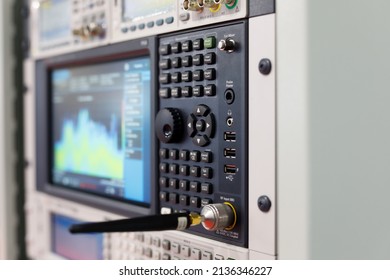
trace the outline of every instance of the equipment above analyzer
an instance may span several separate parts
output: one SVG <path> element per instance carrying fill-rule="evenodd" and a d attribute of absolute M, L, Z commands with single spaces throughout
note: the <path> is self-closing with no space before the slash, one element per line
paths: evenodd
<path fill-rule="evenodd" d="M 192 0 L 188 1 L 178 0 L 152 0 L 144 1 L 122 0 L 111 1 L 105 0 L 31 0 L 30 4 L 31 24 L 31 40 L 32 56 L 39 58 L 104 45 L 114 42 L 124 41 L 143 37 L 171 32 L 245 17 L 247 13 L 247 1 L 241 0 Z"/>

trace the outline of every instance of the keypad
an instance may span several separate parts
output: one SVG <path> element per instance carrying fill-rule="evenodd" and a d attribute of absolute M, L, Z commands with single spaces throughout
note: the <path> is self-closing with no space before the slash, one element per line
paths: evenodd
<path fill-rule="evenodd" d="M 216 126 L 214 112 L 207 104 L 207 100 L 217 96 L 217 80 L 218 71 L 216 41 L 216 36 L 195 36 L 183 39 L 173 38 L 169 41 L 161 42 L 159 48 L 159 81 L 160 85 L 158 91 L 160 98 L 169 102 L 173 99 L 177 102 L 187 101 L 194 105 L 185 117 L 184 124 L 187 134 L 190 138 L 188 143 L 192 146 L 198 148 L 192 149 L 173 148 L 164 148 L 159 151 L 160 166 L 160 176 L 159 180 L 161 208 L 171 208 L 174 213 L 184 209 L 190 211 L 200 212 L 202 205 L 214 198 L 216 180 L 214 170 L 217 165 L 213 158 L 213 153 L 207 147 L 211 142 L 214 136 Z"/>
<path fill-rule="evenodd" d="M 162 44 L 159 48 L 159 53 L 161 57 L 159 63 L 160 73 L 159 80 L 160 84 L 165 85 L 163 90 L 160 91 L 160 98 L 167 98 L 206 97 L 212 97 L 216 95 L 216 84 L 211 82 L 216 80 L 217 76 L 216 62 L 217 58 L 217 54 L 215 49 L 216 39 L 213 35 L 206 38 L 196 38 L 189 40 L 178 41 L 168 44 Z M 176 69 L 180 71 L 171 71 L 171 69 Z M 173 86 L 176 84 L 180 84 L 180 86 Z"/>
<path fill-rule="evenodd" d="M 210 197 L 214 191 L 212 182 L 213 174 L 213 170 L 212 166 L 213 160 L 213 153 L 210 151 L 167 149 L 159 149 L 160 160 L 164 161 L 160 163 L 160 171 L 161 175 L 159 179 L 160 193 L 160 202 L 172 205 L 179 205 L 183 207 L 190 206 L 190 211 L 199 211 L 201 206 L 207 201 L 211 201 L 212 197 Z M 206 108 L 203 112 L 207 112 Z"/>
<path fill-rule="evenodd" d="M 113 233 L 104 235 L 103 254 L 105 259 L 129 259 L 140 260 L 144 259 L 169 260 L 174 259 L 213 260 L 211 259 L 220 260 L 228 259 L 228 257 L 214 251 L 212 248 L 205 246 L 187 243 L 183 240 L 164 235 L 158 235 L 141 232 L 135 233 Z M 179 197 L 180 203 L 187 204 L 190 202 L 189 197 L 184 195 Z"/>

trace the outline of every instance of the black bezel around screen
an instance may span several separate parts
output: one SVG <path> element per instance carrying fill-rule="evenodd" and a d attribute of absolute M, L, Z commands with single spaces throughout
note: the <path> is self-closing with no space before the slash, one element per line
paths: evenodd
<path fill-rule="evenodd" d="M 36 143 L 36 177 L 38 190 L 66 199 L 101 209 L 107 210 L 116 213 L 129 216 L 151 214 L 156 212 L 156 188 L 155 175 L 156 168 L 155 164 L 156 160 L 156 146 L 154 134 L 153 120 L 155 115 L 156 106 L 154 97 L 155 89 L 155 78 L 156 68 L 155 61 L 156 53 L 155 49 L 156 43 L 154 37 L 116 44 L 58 56 L 51 58 L 40 60 L 36 62 Z M 51 73 L 57 69 L 96 66 L 124 60 L 140 59 L 141 58 L 149 58 L 150 64 L 150 126 L 148 133 L 150 140 L 150 147 L 144 147 L 150 149 L 150 166 L 149 170 L 145 170 L 150 179 L 150 186 L 143 186 L 150 188 L 150 203 L 143 202 L 91 192 L 84 189 L 66 187 L 59 184 L 54 184 L 52 179 L 53 155 L 53 108 L 52 104 L 53 98 L 51 77 Z"/>

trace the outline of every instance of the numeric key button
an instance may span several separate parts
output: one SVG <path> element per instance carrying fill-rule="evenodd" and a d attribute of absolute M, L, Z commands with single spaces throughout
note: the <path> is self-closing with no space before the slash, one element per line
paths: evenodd
<path fill-rule="evenodd" d="M 175 88 L 174 87 L 171 91 L 172 97 L 175 98 L 180 98 L 181 96 L 181 88 L 179 87 Z"/>
<path fill-rule="evenodd" d="M 199 66 L 203 65 L 203 56 L 202 54 L 198 54 L 194 56 L 193 57 L 193 63 L 195 66 Z"/>
<path fill-rule="evenodd" d="M 169 150 L 169 157 L 174 160 L 178 159 L 178 150 L 174 149 L 170 149 L 172 150 Z"/>
<path fill-rule="evenodd" d="M 192 80 L 192 73 L 190 71 L 186 71 L 182 73 L 182 80 L 185 82 L 191 82 Z"/>
<path fill-rule="evenodd" d="M 199 208 L 200 206 L 200 201 L 199 197 L 191 197 L 190 200 L 190 204 L 192 207 Z"/>
<path fill-rule="evenodd" d="M 169 167 L 169 172 L 172 174 L 178 174 L 178 165 L 176 164 L 170 164 Z"/>
<path fill-rule="evenodd" d="M 212 260 L 212 254 L 209 252 L 203 252 L 202 255 L 202 260 Z"/>
<path fill-rule="evenodd" d="M 163 202 L 167 202 L 168 200 L 168 193 L 166 192 L 162 192 L 164 191 L 160 192 L 160 201 Z"/>
<path fill-rule="evenodd" d="M 167 173 L 168 171 L 168 164 L 166 163 L 160 163 L 159 168 L 160 172 L 163 173 Z"/>
<path fill-rule="evenodd" d="M 180 205 L 184 206 L 188 206 L 189 204 L 189 197 L 186 195 L 180 195 L 179 200 Z"/>
<path fill-rule="evenodd" d="M 205 198 L 201 200 L 201 206 L 203 207 L 207 205 L 212 203 L 212 200 L 207 198 Z"/>
<path fill-rule="evenodd" d="M 165 250 L 169 251 L 171 248 L 171 244 L 169 240 L 163 240 L 162 243 L 162 248 Z"/>
<path fill-rule="evenodd" d="M 177 43 L 173 43 L 171 46 L 171 49 L 172 53 L 180 53 L 182 49 L 181 47 L 181 43 L 179 42 L 175 42 Z"/>
<path fill-rule="evenodd" d="M 187 165 L 181 165 L 179 169 L 180 174 L 184 176 L 188 176 L 189 172 L 189 166 Z"/>
<path fill-rule="evenodd" d="M 159 89 L 159 96 L 162 98 L 170 98 L 171 96 L 171 92 L 170 88 L 163 88 Z"/>
<path fill-rule="evenodd" d="M 195 39 L 193 42 L 193 49 L 196 50 L 203 50 L 204 46 L 204 42 L 202 38 L 198 38 L 200 39 Z"/>
<path fill-rule="evenodd" d="M 165 177 L 160 177 L 159 180 L 159 184 L 160 188 L 164 188 L 168 187 L 168 179 Z"/>
<path fill-rule="evenodd" d="M 162 84 L 169 84 L 171 81 L 171 77 L 169 73 L 162 73 L 164 74 L 160 74 L 159 78 L 159 82 Z"/>
<path fill-rule="evenodd" d="M 215 64 L 216 60 L 216 56 L 215 53 L 206 53 L 208 54 L 204 55 L 204 63 L 209 65 L 214 64 Z"/>
<path fill-rule="evenodd" d="M 202 97 L 204 93 L 204 89 L 202 85 L 198 85 L 198 86 L 193 87 L 193 95 L 196 97 Z M 195 72 L 194 75 L 195 77 Z"/>
<path fill-rule="evenodd" d="M 180 180 L 179 183 L 179 188 L 183 191 L 188 191 L 189 187 L 189 182 L 186 180 Z"/>
<path fill-rule="evenodd" d="M 200 177 L 200 167 L 198 166 L 194 166 L 190 167 L 190 172 L 191 176 L 196 177 Z"/>
<path fill-rule="evenodd" d="M 172 204 L 177 204 L 178 202 L 178 195 L 175 193 L 170 193 L 169 196 L 169 202 Z"/>
<path fill-rule="evenodd" d="M 201 161 L 207 163 L 211 163 L 212 161 L 212 152 L 206 151 L 204 152 L 202 152 L 201 155 Z"/>
<path fill-rule="evenodd" d="M 181 66 L 181 58 L 179 57 L 174 57 L 176 58 L 172 58 L 171 63 L 172 67 L 175 68 L 180 68 Z"/>
<path fill-rule="evenodd" d="M 185 150 L 181 150 L 179 154 L 180 160 L 188 161 L 189 159 L 189 151 Z"/>
<path fill-rule="evenodd" d="M 193 248 L 191 251 L 191 259 L 198 260 L 202 259 L 201 258 L 201 251 L 199 249 Z"/>
<path fill-rule="evenodd" d="M 213 186 L 209 183 L 202 183 L 201 186 L 201 192 L 205 194 L 211 194 L 213 192 L 212 187 Z"/>
<path fill-rule="evenodd" d="M 169 179 L 169 187 L 173 189 L 177 189 L 178 187 L 178 180 L 173 178 L 171 179 Z"/>
<path fill-rule="evenodd" d="M 200 160 L 199 155 L 200 157 L 200 152 L 198 151 L 191 151 L 190 154 L 190 160 L 195 162 L 199 162 Z"/>
<path fill-rule="evenodd" d="M 171 60 L 169 59 L 163 59 L 165 60 L 161 60 L 159 63 L 160 70 L 161 69 L 163 70 L 170 69 L 171 65 Z"/>
<path fill-rule="evenodd" d="M 171 81 L 175 83 L 180 83 L 182 78 L 181 75 L 181 73 L 179 72 L 175 72 L 177 73 L 172 73 L 171 76 Z"/>
<path fill-rule="evenodd" d="M 210 96 L 215 96 L 216 94 L 216 86 L 214 85 L 208 85 L 204 87 L 205 93 L 205 95 Z"/>
<path fill-rule="evenodd" d="M 159 51 L 160 55 L 169 55 L 171 51 L 171 47 L 168 43 L 168 45 L 162 45 L 159 47 Z"/>
<path fill-rule="evenodd" d="M 204 78 L 207 80 L 215 80 L 216 77 L 216 73 L 215 69 L 208 69 L 204 71 Z"/>
<path fill-rule="evenodd" d="M 182 49 L 184 52 L 188 52 L 192 51 L 192 41 L 184 41 L 182 44 Z"/>
<path fill-rule="evenodd" d="M 200 192 L 200 183 L 195 181 L 191 181 L 193 182 L 190 182 L 190 191 L 195 192 Z"/>
<path fill-rule="evenodd" d="M 212 172 L 212 168 L 208 167 L 203 167 L 201 170 L 201 175 L 202 177 L 207 179 L 211 179 L 213 175 Z"/>
<path fill-rule="evenodd" d="M 185 67 L 191 67 L 192 65 L 192 57 L 190 56 L 186 56 L 182 58 L 182 65 Z"/>
<path fill-rule="evenodd" d="M 161 159 L 166 159 L 168 156 L 168 150 L 163 148 L 162 147 L 159 151 L 159 155 Z"/>
<path fill-rule="evenodd" d="M 203 79 L 203 70 L 197 70 L 193 72 L 193 79 L 196 81 L 202 81 Z"/>
<path fill-rule="evenodd" d="M 185 97 L 191 97 L 192 95 L 192 88 L 190 86 L 186 86 L 182 88 L 182 95 Z"/>

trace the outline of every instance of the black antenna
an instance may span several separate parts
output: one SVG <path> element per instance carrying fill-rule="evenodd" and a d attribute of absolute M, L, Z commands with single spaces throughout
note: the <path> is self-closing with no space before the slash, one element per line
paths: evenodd
<path fill-rule="evenodd" d="M 192 223 L 192 219 L 190 214 L 184 213 L 175 213 L 173 214 L 144 216 L 130 219 L 126 219 L 111 221 L 92 223 L 75 224 L 70 227 L 69 230 L 72 234 L 77 233 L 94 233 L 117 232 L 126 232 L 149 231 L 174 230 L 183 230 L 188 228 Z"/>

